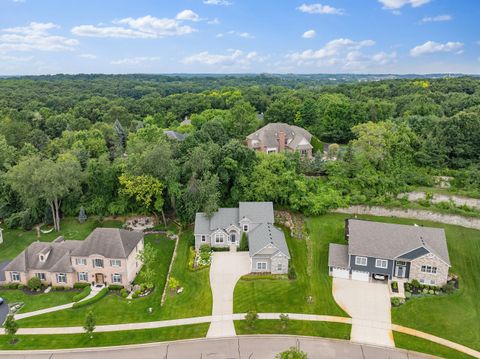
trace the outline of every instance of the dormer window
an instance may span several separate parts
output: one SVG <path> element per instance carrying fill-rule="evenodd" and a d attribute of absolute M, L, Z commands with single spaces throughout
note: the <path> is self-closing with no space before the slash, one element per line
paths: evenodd
<path fill-rule="evenodd" d="M 46 261 L 45 260 L 45 256 L 42 254 L 39 255 L 39 260 L 42 262 Z"/>
<path fill-rule="evenodd" d="M 244 232 L 248 232 L 249 228 L 248 224 L 244 224 L 243 226 L 243 230 Z"/>

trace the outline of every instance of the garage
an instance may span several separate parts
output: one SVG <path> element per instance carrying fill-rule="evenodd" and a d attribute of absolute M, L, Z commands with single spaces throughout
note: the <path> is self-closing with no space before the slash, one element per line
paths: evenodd
<path fill-rule="evenodd" d="M 359 271 L 352 270 L 352 277 L 350 277 L 354 280 L 363 281 L 368 282 L 370 278 L 370 274 L 369 272 Z"/>
<path fill-rule="evenodd" d="M 349 279 L 350 275 L 349 270 L 340 268 L 331 268 L 331 274 L 333 277 L 340 278 Z"/>

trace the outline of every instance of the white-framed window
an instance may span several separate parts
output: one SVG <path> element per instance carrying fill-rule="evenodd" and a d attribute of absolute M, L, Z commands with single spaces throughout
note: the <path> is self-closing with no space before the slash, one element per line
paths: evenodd
<path fill-rule="evenodd" d="M 267 263 L 265 262 L 257 262 L 256 266 L 257 268 L 257 270 L 266 270 L 267 268 Z"/>
<path fill-rule="evenodd" d="M 113 259 L 111 260 L 110 261 L 110 266 L 113 267 L 121 267 L 121 260 L 117 259 Z"/>
<path fill-rule="evenodd" d="M 39 260 L 43 262 L 45 261 L 45 257 L 42 253 L 40 256 L 39 254 Z"/>
<path fill-rule="evenodd" d="M 283 266 L 282 263 L 278 263 L 277 266 L 277 271 L 282 271 L 283 270 Z"/>
<path fill-rule="evenodd" d="M 388 261 L 383 259 L 376 259 L 375 263 L 375 267 L 378 268 L 380 268 L 384 269 L 388 268 Z"/>
<path fill-rule="evenodd" d="M 98 267 L 102 268 L 104 267 L 104 263 L 103 259 L 97 258 L 92 261 L 93 265 L 93 267 Z"/>
<path fill-rule="evenodd" d="M 367 266 L 367 257 L 363 257 L 357 256 L 355 258 L 355 264 L 361 266 Z"/>
<path fill-rule="evenodd" d="M 86 265 L 86 258 L 76 258 L 75 261 L 76 265 Z"/>
<path fill-rule="evenodd" d="M 222 234 L 218 233 L 219 234 L 215 234 L 215 243 L 224 243 L 224 238 Z"/>
<path fill-rule="evenodd" d="M 112 274 L 112 283 L 120 283 L 122 282 L 122 278 L 121 274 L 115 273 L 116 274 Z"/>
<path fill-rule="evenodd" d="M 78 275 L 78 280 L 81 281 L 88 281 L 88 273 L 86 272 L 79 272 Z"/>
<path fill-rule="evenodd" d="M 46 277 L 45 273 L 40 273 L 42 272 L 38 273 L 35 274 L 37 278 L 38 278 L 42 281 L 46 281 Z"/>
<path fill-rule="evenodd" d="M 421 268 L 421 272 L 431 274 L 436 274 L 437 272 L 437 267 L 425 265 L 422 265 Z"/>
<path fill-rule="evenodd" d="M 66 274 L 64 273 L 57 273 L 56 276 L 57 283 L 65 283 L 67 282 L 66 278 Z"/>
<path fill-rule="evenodd" d="M 11 281 L 16 282 L 20 281 L 21 280 L 20 273 L 18 272 L 12 272 L 10 273 Z"/>
<path fill-rule="evenodd" d="M 244 232 L 248 232 L 249 228 L 249 225 L 248 224 L 244 224 L 243 226 L 243 230 Z"/>
<path fill-rule="evenodd" d="M 201 242 L 206 242 L 206 235 L 201 235 Z"/>

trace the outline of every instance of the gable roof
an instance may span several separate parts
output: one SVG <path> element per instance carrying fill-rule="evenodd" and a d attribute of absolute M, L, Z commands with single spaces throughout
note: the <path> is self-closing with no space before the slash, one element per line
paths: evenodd
<path fill-rule="evenodd" d="M 239 219 L 239 208 L 219 208 L 210 219 L 210 230 L 215 230 L 219 228 L 224 229 L 228 227 L 233 224 L 238 225 Z"/>
<path fill-rule="evenodd" d="M 270 223 L 265 223 L 255 228 L 253 231 L 249 232 L 249 253 L 251 257 L 253 256 L 270 244 L 273 244 L 278 250 L 289 258 L 290 256 L 287 244 L 285 238 L 284 233 L 278 229 Z"/>
<path fill-rule="evenodd" d="M 97 228 L 83 241 L 81 241 L 81 245 L 72 252 L 72 256 L 89 256 L 93 254 L 98 254 L 108 258 L 127 258 L 136 246 L 143 238 L 143 233 L 114 228 Z"/>
<path fill-rule="evenodd" d="M 302 142 L 302 139 L 305 139 L 309 144 L 311 140 L 312 136 L 308 131 L 300 127 L 283 123 L 270 123 L 259 129 L 253 133 L 247 136 L 247 139 L 260 141 L 264 146 L 271 147 L 277 147 L 278 143 L 277 139 L 280 132 L 285 133 L 287 139 L 291 139 L 287 146 L 293 149 L 297 148 L 298 143 Z"/>
<path fill-rule="evenodd" d="M 56 241 L 50 243 L 46 242 L 35 242 L 31 244 L 7 265 L 4 269 L 6 271 L 16 271 L 25 272 L 31 270 L 42 270 L 54 272 L 72 272 L 73 270 L 71 265 L 70 256 L 71 252 L 77 249 L 81 245 L 82 241 L 76 241 L 72 240 L 64 241 Z M 48 255 L 45 261 L 40 261 L 39 254 Z"/>
<path fill-rule="evenodd" d="M 435 228 L 377 222 L 353 219 L 347 220 L 347 231 L 349 246 L 348 250 L 349 254 L 366 256 L 387 259 L 395 259 L 413 250 L 423 247 L 438 257 L 450 266 L 448 250 L 444 229 L 440 228 Z"/>
<path fill-rule="evenodd" d="M 239 221 L 245 218 L 249 219 L 252 223 L 274 223 L 274 217 L 273 202 L 239 202 Z"/>
<path fill-rule="evenodd" d="M 186 136 L 186 135 L 183 134 L 172 130 L 164 130 L 164 133 L 168 138 L 176 140 L 181 141 L 185 140 Z"/>

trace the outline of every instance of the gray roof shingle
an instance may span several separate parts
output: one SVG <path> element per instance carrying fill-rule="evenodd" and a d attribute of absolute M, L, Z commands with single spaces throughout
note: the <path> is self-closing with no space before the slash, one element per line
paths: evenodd
<path fill-rule="evenodd" d="M 274 223 L 274 219 L 273 202 L 239 202 L 239 218 L 237 222 L 242 219 L 247 218 L 254 223 Z"/>
<path fill-rule="evenodd" d="M 253 133 L 247 136 L 247 139 L 256 140 L 260 141 L 264 145 L 268 147 L 277 147 L 278 143 L 277 141 L 278 133 L 283 132 L 285 133 L 287 139 L 292 139 L 291 144 L 287 146 L 293 149 L 297 149 L 297 144 L 304 138 L 309 142 L 311 141 L 312 135 L 306 130 L 300 127 L 283 123 L 270 123 L 259 129 Z"/>
<path fill-rule="evenodd" d="M 250 256 L 253 256 L 264 248 L 270 243 L 274 245 L 278 250 L 289 258 L 290 256 L 287 244 L 285 238 L 284 233 L 280 230 L 276 228 L 273 224 L 269 223 L 265 223 L 255 228 L 253 231 L 249 232 L 249 252 Z"/>
<path fill-rule="evenodd" d="M 367 256 L 388 259 L 394 259 L 404 254 L 420 247 L 424 247 L 430 252 L 434 254 L 450 265 L 449 256 L 444 228 L 435 228 L 377 222 L 362 220 L 350 219 L 347 224 L 349 247 L 349 254 Z"/>
<path fill-rule="evenodd" d="M 332 243 L 329 244 L 328 262 L 328 266 L 331 267 L 344 268 L 348 268 L 348 245 L 344 245 Z"/>

